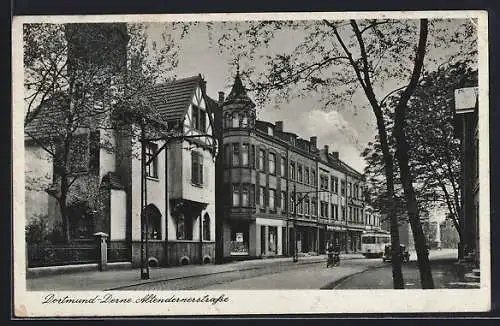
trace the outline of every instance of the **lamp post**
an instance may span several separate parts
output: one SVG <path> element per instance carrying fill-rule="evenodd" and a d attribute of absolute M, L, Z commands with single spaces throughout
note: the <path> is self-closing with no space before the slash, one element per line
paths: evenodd
<path fill-rule="evenodd" d="M 147 216 L 149 215 L 146 208 L 147 204 L 147 187 L 146 168 L 147 164 L 146 159 L 145 124 L 145 119 L 142 119 L 141 132 L 141 275 L 140 273 L 141 280 L 146 280 L 150 278 L 149 273 L 148 252 L 148 226 L 149 222 Z"/>

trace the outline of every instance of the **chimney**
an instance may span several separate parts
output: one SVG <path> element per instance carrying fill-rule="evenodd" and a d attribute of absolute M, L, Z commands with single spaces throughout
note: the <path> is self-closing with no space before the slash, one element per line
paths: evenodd
<path fill-rule="evenodd" d="M 326 156 L 328 157 L 329 151 L 329 146 L 328 145 L 324 145 L 324 151 Z"/>
<path fill-rule="evenodd" d="M 339 152 L 337 151 L 333 151 L 335 152 L 332 152 L 333 157 L 338 160 L 339 158 Z"/>
<path fill-rule="evenodd" d="M 222 103 L 223 105 L 225 95 L 223 91 L 219 91 L 218 94 L 218 101 L 220 106 L 222 106 Z"/>
<path fill-rule="evenodd" d="M 276 121 L 275 124 L 275 130 L 281 132 L 283 132 L 283 121 Z"/>
<path fill-rule="evenodd" d="M 310 149 L 311 151 L 315 151 L 317 148 L 317 138 L 316 136 L 312 136 L 311 138 L 310 136 Z"/>

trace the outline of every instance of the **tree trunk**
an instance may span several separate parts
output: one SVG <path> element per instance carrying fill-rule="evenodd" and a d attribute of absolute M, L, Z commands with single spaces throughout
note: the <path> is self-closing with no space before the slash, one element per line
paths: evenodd
<path fill-rule="evenodd" d="M 70 227 L 69 218 L 66 205 L 67 195 L 67 188 L 66 186 L 67 182 L 66 178 L 63 177 L 61 180 L 61 194 L 58 201 L 61 217 L 63 235 L 66 242 L 69 243 L 71 239 L 70 238 Z"/>
<path fill-rule="evenodd" d="M 395 111 L 394 131 L 394 135 L 396 139 L 396 155 L 400 171 L 400 177 L 403 187 L 406 201 L 409 220 L 414 239 L 417 256 L 417 263 L 419 268 L 421 283 L 423 289 L 430 289 L 434 288 L 434 284 L 429 262 L 426 240 L 422 229 L 415 192 L 413 186 L 411 172 L 409 166 L 409 147 L 405 133 L 407 104 L 416 87 L 422 69 L 428 30 L 427 25 L 428 23 L 426 19 L 420 19 L 420 33 L 419 42 L 414 63 L 414 67 L 409 85 L 402 94 Z"/>

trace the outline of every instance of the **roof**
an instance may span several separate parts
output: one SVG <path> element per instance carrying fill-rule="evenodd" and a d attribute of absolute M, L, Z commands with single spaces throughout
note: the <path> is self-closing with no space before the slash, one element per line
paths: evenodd
<path fill-rule="evenodd" d="M 250 105 L 252 108 L 256 106 L 247 94 L 245 87 L 244 87 L 239 74 L 238 70 L 231 90 L 229 94 L 224 102 L 224 104 L 230 104 L 234 103 Z"/>
<path fill-rule="evenodd" d="M 169 121 L 180 121 L 184 119 L 186 113 L 195 91 L 197 87 L 199 87 L 203 81 L 201 75 L 200 75 L 190 77 L 177 80 L 168 83 L 156 85 L 146 93 L 149 103 L 162 115 L 164 120 Z"/>

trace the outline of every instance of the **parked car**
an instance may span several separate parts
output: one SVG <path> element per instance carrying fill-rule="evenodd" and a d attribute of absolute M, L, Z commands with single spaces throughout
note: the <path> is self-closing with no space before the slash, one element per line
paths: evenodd
<path fill-rule="evenodd" d="M 392 258 L 392 246 L 389 244 L 385 246 L 384 253 L 382 257 L 383 261 L 386 262 L 390 262 Z M 410 255 L 405 245 L 400 245 L 401 261 L 404 262 L 409 262 L 410 260 Z"/>

